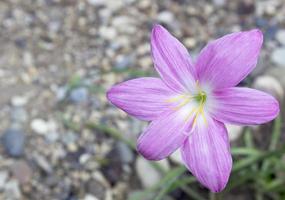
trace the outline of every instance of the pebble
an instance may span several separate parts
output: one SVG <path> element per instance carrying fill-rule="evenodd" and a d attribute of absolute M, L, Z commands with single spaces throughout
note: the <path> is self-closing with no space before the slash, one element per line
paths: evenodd
<path fill-rule="evenodd" d="M 271 58 L 274 63 L 279 66 L 285 67 L 285 47 L 283 47 L 275 49 L 271 55 Z"/>
<path fill-rule="evenodd" d="M 46 159 L 46 158 L 39 154 L 34 154 L 33 157 L 37 165 L 44 171 L 48 174 L 49 174 L 53 172 L 53 169 L 49 162 Z"/>
<path fill-rule="evenodd" d="M 117 57 L 115 63 L 115 68 L 119 70 L 122 70 L 132 66 L 133 64 L 134 66 L 135 60 L 133 55 L 124 56 L 126 55 L 120 55 L 118 56 Z"/>
<path fill-rule="evenodd" d="M 185 164 L 184 163 L 182 159 L 180 150 L 176 150 L 175 152 L 170 155 L 170 160 L 177 164 L 181 165 Z"/>
<path fill-rule="evenodd" d="M 135 165 L 136 172 L 144 188 L 150 188 L 154 186 L 161 180 L 162 176 L 150 163 L 151 162 L 147 160 L 140 156 L 140 157 L 137 158 Z M 147 177 L 146 175 L 147 173 Z"/>
<path fill-rule="evenodd" d="M 23 123 L 27 121 L 28 117 L 27 111 L 22 107 L 12 107 L 11 110 L 11 119 L 13 123 Z"/>
<path fill-rule="evenodd" d="M 71 91 L 70 95 L 69 96 L 69 97 L 71 101 L 72 102 L 78 104 L 82 103 L 87 102 L 89 93 L 87 89 L 88 88 L 82 87 L 78 87 L 80 88 L 77 88 Z"/>
<path fill-rule="evenodd" d="M 93 179 L 89 180 L 87 184 L 87 189 L 86 187 L 87 191 L 86 192 L 90 195 L 94 196 L 95 198 L 95 195 L 98 199 L 102 200 L 100 199 L 105 199 L 105 196 L 104 191 L 106 190 L 104 186 L 103 186 L 97 181 Z"/>
<path fill-rule="evenodd" d="M 14 177 L 18 180 L 20 184 L 24 184 L 30 181 L 32 177 L 32 170 L 29 165 L 26 161 L 16 161 L 11 167 L 11 172 L 13 176 Z"/>
<path fill-rule="evenodd" d="M 45 120 L 38 118 L 37 119 L 33 119 L 30 125 L 31 129 L 36 133 L 40 134 L 41 135 L 45 135 L 49 130 L 48 124 Z"/>
<path fill-rule="evenodd" d="M 6 171 L 2 170 L 1 172 L 0 170 L 0 190 L 2 190 L 6 184 L 6 183 L 8 179 L 8 175 L 9 177 L 8 171 Z"/>
<path fill-rule="evenodd" d="M 95 6 L 99 6 L 104 5 L 105 0 L 88 0 L 88 3 Z"/>
<path fill-rule="evenodd" d="M 229 140 L 232 141 L 236 141 L 241 135 L 243 131 L 243 126 L 234 125 L 230 124 L 226 124 L 227 132 L 228 130 Z"/>
<path fill-rule="evenodd" d="M 175 17 L 174 17 L 173 13 L 172 13 L 168 11 L 164 11 L 160 12 L 157 16 L 157 20 L 162 23 L 169 24 L 170 24 L 174 21 Z"/>
<path fill-rule="evenodd" d="M 253 84 L 253 87 L 257 89 L 268 93 L 272 95 L 278 99 L 278 100 L 282 101 L 284 98 L 284 89 L 283 89 L 281 84 L 277 79 L 272 76 L 268 75 L 264 75 L 256 78 Z"/>
<path fill-rule="evenodd" d="M 60 87 L 56 89 L 56 97 L 57 101 L 63 101 L 66 97 L 68 89 L 66 86 L 62 86 L 64 87 Z"/>
<path fill-rule="evenodd" d="M 11 180 L 10 181 L 6 183 L 4 190 L 5 190 L 6 198 L 7 199 L 12 200 L 16 200 L 21 199 L 21 195 L 22 196 L 20 188 L 19 183 L 17 180 L 13 179 Z"/>
<path fill-rule="evenodd" d="M 134 154 L 133 153 L 130 149 L 126 144 L 122 142 L 118 142 L 116 145 L 116 149 L 118 150 L 119 155 L 121 158 L 122 162 L 127 164 L 133 162 L 134 158 Z"/>
<path fill-rule="evenodd" d="M 100 200 L 98 198 L 90 194 L 86 194 L 88 195 L 85 195 L 84 200 Z"/>
<path fill-rule="evenodd" d="M 116 29 L 112 28 L 114 27 L 109 27 L 104 26 L 100 27 L 99 32 L 99 33 L 102 38 L 102 39 L 109 40 L 113 40 L 115 37 L 116 39 L 117 33 Z"/>
<path fill-rule="evenodd" d="M 276 33 L 276 37 L 277 41 L 283 45 L 285 45 L 285 30 L 283 29 L 281 30 L 280 30 Z"/>
<path fill-rule="evenodd" d="M 8 128 L 4 133 L 2 140 L 4 147 L 5 150 L 7 154 L 13 157 L 19 157 L 23 155 L 24 154 L 25 140 L 26 139 L 25 134 L 21 129 L 13 128 Z"/>
<path fill-rule="evenodd" d="M 12 96 L 11 102 L 12 106 L 19 107 L 17 106 L 22 106 L 26 105 L 26 104 L 28 101 L 27 97 L 21 96 L 14 96 L 13 98 Z"/>
<path fill-rule="evenodd" d="M 212 0 L 213 4 L 220 7 L 225 5 L 227 2 L 227 0 Z"/>

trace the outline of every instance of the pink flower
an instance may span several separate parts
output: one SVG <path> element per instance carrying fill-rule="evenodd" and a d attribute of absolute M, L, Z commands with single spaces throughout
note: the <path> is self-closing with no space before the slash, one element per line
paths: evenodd
<path fill-rule="evenodd" d="M 279 112 L 279 104 L 273 97 L 263 92 L 248 88 L 234 87 L 253 70 L 256 65 L 263 38 L 262 32 L 256 29 L 244 32 L 233 33 L 211 42 L 202 50 L 195 63 L 193 63 L 185 47 L 165 29 L 159 25 L 154 25 L 151 36 L 151 49 L 154 66 L 162 79 L 149 77 L 133 79 L 119 84 L 111 88 L 107 94 L 107 98 L 115 105 L 134 117 L 151 122 L 147 130 L 142 133 L 138 140 L 137 149 L 144 157 L 150 160 L 159 160 L 168 156 L 176 150 L 180 149 L 185 165 L 199 181 L 213 192 L 218 192 L 224 189 L 229 178 L 232 165 L 228 135 L 224 123 L 248 125 L 265 123 L 275 118 Z"/>

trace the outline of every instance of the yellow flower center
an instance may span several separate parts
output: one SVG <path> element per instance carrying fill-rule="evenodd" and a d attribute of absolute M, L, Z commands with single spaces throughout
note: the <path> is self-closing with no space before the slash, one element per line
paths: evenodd
<path fill-rule="evenodd" d="M 196 115 L 194 117 L 193 125 L 195 125 L 199 116 L 201 116 L 206 124 L 207 124 L 207 122 L 204 111 L 204 107 L 206 103 L 207 99 L 207 94 L 203 91 L 202 91 L 197 82 L 198 93 L 194 95 L 186 94 L 179 95 L 174 97 L 167 100 L 167 102 L 172 103 L 178 102 L 178 105 L 175 105 L 174 109 L 177 110 L 179 110 L 189 103 L 194 100 L 195 102 L 194 107 L 187 115 L 185 119 L 185 121 L 189 120 L 190 117 L 194 115 L 192 114 Z"/>

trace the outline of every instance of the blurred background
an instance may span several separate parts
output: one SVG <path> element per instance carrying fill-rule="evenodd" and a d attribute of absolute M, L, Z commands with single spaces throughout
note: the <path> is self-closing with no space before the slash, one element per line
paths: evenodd
<path fill-rule="evenodd" d="M 285 199 L 285 148 L 284 119 L 281 115 L 273 122 L 258 127 L 244 127 L 228 126 L 235 165 L 227 188 L 221 194 L 212 194 L 200 185 L 181 164 L 179 153 L 175 153 L 168 159 L 158 162 L 150 162 L 139 156 L 135 149 L 136 138 L 148 124 L 130 117 L 107 102 L 105 95 L 106 90 L 116 83 L 141 76 L 157 76 L 152 64 L 149 41 L 151 29 L 154 23 L 160 23 L 182 41 L 194 59 L 206 42 L 231 32 L 259 28 L 264 32 L 264 43 L 257 67 L 240 85 L 253 87 L 269 92 L 280 101 L 281 109 L 284 98 L 285 78 L 285 0 L 117 0 L 0 0 L 0 134 L 1 138 L 0 153 L 0 199 L 7 200 L 27 199 L 32 200 L 157 200 L 216 199 L 243 200 Z"/>

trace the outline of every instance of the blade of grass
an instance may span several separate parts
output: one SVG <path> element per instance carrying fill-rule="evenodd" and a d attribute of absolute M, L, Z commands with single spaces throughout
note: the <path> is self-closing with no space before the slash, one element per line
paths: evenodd
<path fill-rule="evenodd" d="M 281 118 L 279 115 L 275 120 L 274 122 L 273 131 L 270 144 L 269 146 L 269 150 L 271 150 L 271 151 L 276 149 L 278 144 L 281 133 Z M 270 162 L 271 161 L 267 160 L 262 164 L 261 171 L 266 172 L 270 165 Z"/>
<path fill-rule="evenodd" d="M 235 156 L 240 155 L 253 156 L 257 156 L 261 154 L 262 153 L 258 150 L 253 148 L 247 148 L 233 147 L 231 150 L 232 155 Z"/>

